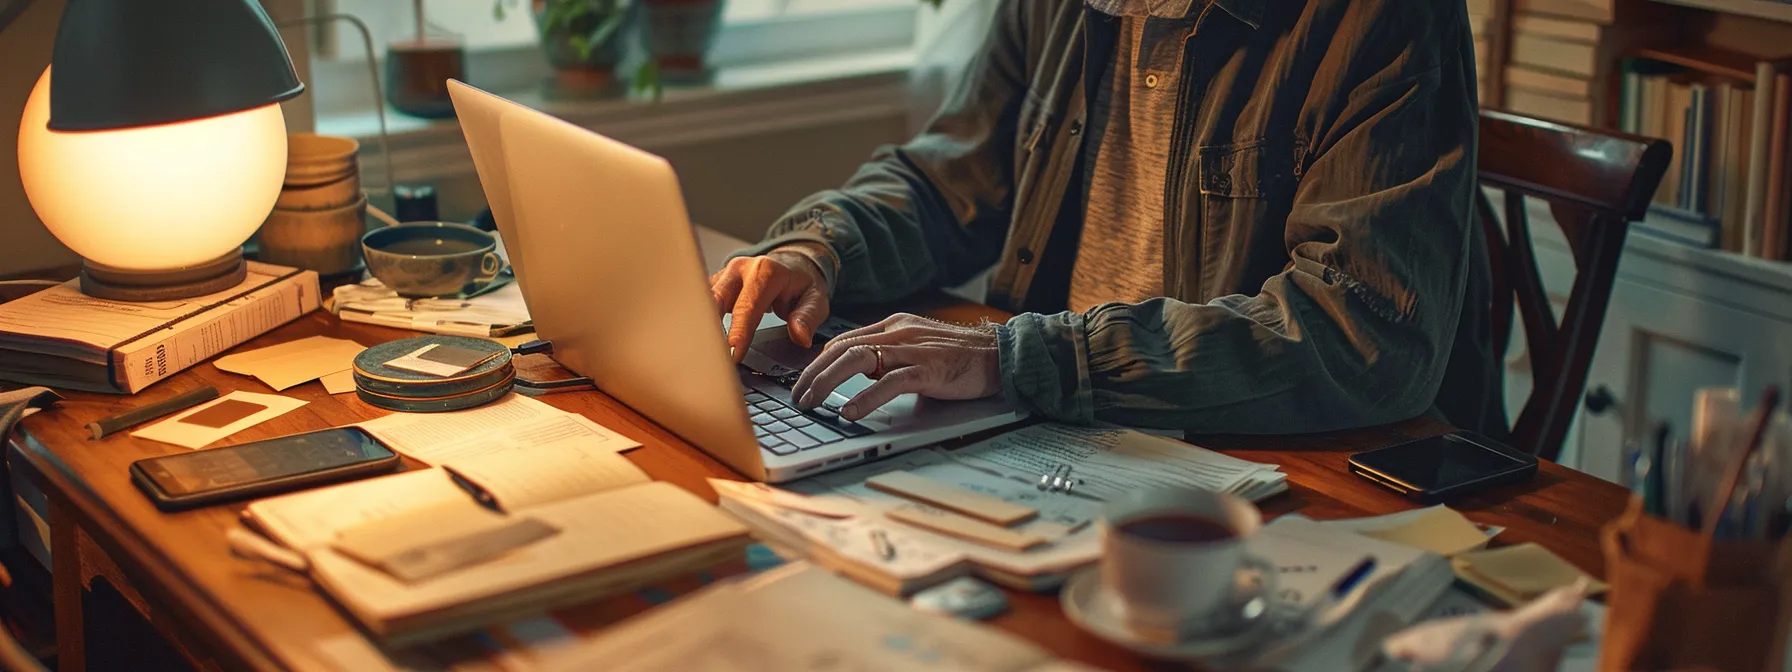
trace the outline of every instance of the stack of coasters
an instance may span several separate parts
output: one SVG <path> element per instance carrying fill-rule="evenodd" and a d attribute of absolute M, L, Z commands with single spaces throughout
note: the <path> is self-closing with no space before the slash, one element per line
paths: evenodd
<path fill-rule="evenodd" d="M 389 342 L 367 349 L 354 359 L 353 374 L 358 398 L 372 405 L 400 412 L 442 412 L 466 409 L 496 400 L 510 391 L 515 381 L 511 352 L 507 346 L 488 339 L 446 335 L 433 335 Z"/>

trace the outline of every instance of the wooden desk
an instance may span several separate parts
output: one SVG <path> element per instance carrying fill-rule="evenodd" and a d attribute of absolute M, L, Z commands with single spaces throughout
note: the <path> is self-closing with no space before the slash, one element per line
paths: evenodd
<path fill-rule="evenodd" d="M 184 449 L 119 435 L 90 442 L 82 427 L 92 420 L 210 383 L 222 390 L 268 391 L 255 379 L 224 373 L 206 362 L 133 398 L 73 393 L 59 410 L 29 417 L 11 448 L 24 458 L 12 461 L 49 494 L 61 670 L 83 670 L 79 577 L 97 567 L 123 577 L 140 595 L 162 630 L 192 655 L 225 668 L 316 669 L 328 666 L 315 643 L 353 630 L 342 614 L 302 577 L 230 555 L 222 534 L 237 523 L 241 504 L 162 514 L 128 482 L 127 464 L 139 459 L 179 452 Z M 1289 475 L 1291 491 L 1263 504 L 1270 516 L 1295 511 L 1320 519 L 1386 513 L 1413 506 L 1345 472 L 1345 456 L 1350 452 L 1446 431 L 1439 423 L 1420 420 L 1383 428 L 1302 437 L 1203 437 L 1196 442 L 1248 459 L 1280 464 Z M 1627 495 L 1619 487 L 1546 463 L 1536 480 L 1456 503 L 1472 520 L 1509 527 L 1501 542 L 1538 541 L 1597 575 L 1604 571 L 1595 538 L 1600 525 L 1620 513 Z M 627 456 L 657 479 L 669 481 L 714 500 L 706 477 L 737 477 L 732 471 L 604 394 L 583 391 L 542 397 L 547 403 L 581 414 L 644 444 Z M 1112 669 L 1139 668 L 1144 661 L 1075 628 L 1061 615 L 1055 595 L 1014 595 L 1012 611 L 993 623 L 1064 656 Z M 230 442 L 244 442 L 362 421 L 386 414 L 348 395 L 331 396 L 310 382 L 284 393 L 310 402 L 306 406 L 232 437 Z M 367 346 L 413 333 L 338 322 L 326 313 L 315 313 L 238 349 L 246 349 L 319 334 L 353 339 Z M 628 612 L 626 608 L 604 603 L 556 614 L 575 631 L 597 629 Z M 988 308 L 936 299 L 910 308 L 949 321 L 999 316 Z"/>

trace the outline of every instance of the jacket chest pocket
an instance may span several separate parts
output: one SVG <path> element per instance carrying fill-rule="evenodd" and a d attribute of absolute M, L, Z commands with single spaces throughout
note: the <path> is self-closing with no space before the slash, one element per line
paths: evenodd
<path fill-rule="evenodd" d="M 1252 288 L 1287 262 L 1284 240 L 1285 225 L 1299 181 L 1297 154 L 1293 143 L 1258 140 L 1238 143 L 1200 146 L 1196 149 L 1200 223 L 1183 242 L 1199 261 L 1200 279 L 1196 285 L 1206 291 L 1223 294 Z"/>
<path fill-rule="evenodd" d="M 1197 149 L 1199 161 L 1199 188 L 1204 200 L 1229 199 L 1250 199 L 1291 200 L 1298 182 L 1298 153 L 1294 143 L 1273 143 L 1263 139 L 1238 143 L 1202 146 Z"/>

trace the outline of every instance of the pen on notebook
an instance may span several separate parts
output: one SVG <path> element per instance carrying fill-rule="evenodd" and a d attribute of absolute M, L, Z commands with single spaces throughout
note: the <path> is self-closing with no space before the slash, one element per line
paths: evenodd
<path fill-rule="evenodd" d="M 1275 645 L 1257 661 L 1261 664 L 1269 664 L 1300 648 L 1308 641 L 1324 632 L 1337 622 L 1347 610 L 1341 609 L 1373 573 L 1377 563 L 1373 556 L 1367 556 L 1354 566 L 1336 581 L 1309 607 L 1302 612 L 1297 622 L 1303 628 L 1293 636 Z"/>

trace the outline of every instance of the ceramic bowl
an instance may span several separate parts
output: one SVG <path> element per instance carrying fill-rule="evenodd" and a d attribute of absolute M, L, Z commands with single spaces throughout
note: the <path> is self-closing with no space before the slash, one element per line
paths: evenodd
<path fill-rule="evenodd" d="M 357 270 L 361 261 L 361 247 L 357 243 L 366 230 L 365 219 L 366 197 L 361 195 L 348 205 L 326 210 L 289 210 L 275 207 L 259 231 L 260 260 L 268 263 L 314 270 L 325 277 Z"/>
<path fill-rule="evenodd" d="M 450 297 L 475 293 L 496 279 L 503 267 L 502 259 L 496 252 L 496 238 L 491 234 L 467 225 L 447 222 L 412 222 L 368 232 L 362 239 L 362 249 L 369 273 L 405 298 Z"/>
<path fill-rule="evenodd" d="M 349 138 L 308 133 L 289 133 L 287 168 L 284 183 L 287 187 L 312 187 L 336 182 L 356 173 L 359 142 Z"/>
<path fill-rule="evenodd" d="M 352 172 L 334 182 L 312 186 L 284 186 L 276 201 L 275 208 L 289 210 L 325 210 L 343 207 L 362 197 L 361 185 L 358 172 Z"/>

